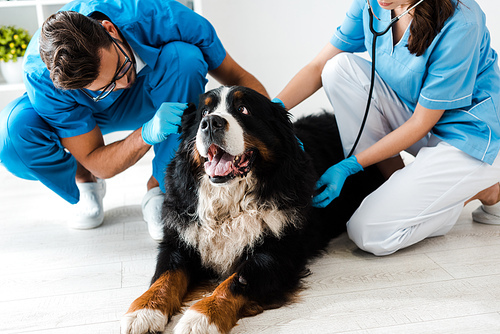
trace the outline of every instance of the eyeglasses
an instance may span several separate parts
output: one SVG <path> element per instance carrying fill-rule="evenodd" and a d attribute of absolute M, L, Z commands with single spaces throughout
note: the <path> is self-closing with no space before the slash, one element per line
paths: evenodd
<path fill-rule="evenodd" d="M 80 89 L 84 94 L 95 102 L 98 102 L 103 99 L 107 97 L 116 87 L 116 82 L 126 75 L 126 74 L 130 69 L 133 65 L 132 61 L 125 52 L 116 40 L 110 35 L 106 29 L 103 29 L 110 38 L 114 44 L 121 52 L 125 56 L 125 60 L 116 73 L 112 80 L 108 85 L 103 88 L 98 96 L 94 97 L 88 93 L 85 89 Z"/>

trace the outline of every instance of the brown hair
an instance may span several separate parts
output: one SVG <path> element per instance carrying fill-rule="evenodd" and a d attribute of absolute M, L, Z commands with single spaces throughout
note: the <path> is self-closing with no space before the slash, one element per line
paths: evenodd
<path fill-rule="evenodd" d="M 411 54 L 415 54 L 419 56 L 423 54 L 443 27 L 445 23 L 453 14 L 460 1 L 457 0 L 457 5 L 454 4 L 452 0 L 425 0 L 414 9 L 413 14 L 413 21 L 410 27 L 410 35 L 408 43 L 408 48 Z M 418 0 L 410 0 L 410 6 L 414 5 Z"/>
<path fill-rule="evenodd" d="M 73 11 L 62 11 L 52 15 L 46 20 L 42 26 L 40 38 L 40 54 L 43 61 L 49 70 L 51 79 L 55 87 L 62 89 L 79 89 L 87 86 L 97 79 L 99 74 L 100 60 L 100 50 L 111 46 L 111 41 L 98 21 Z"/>

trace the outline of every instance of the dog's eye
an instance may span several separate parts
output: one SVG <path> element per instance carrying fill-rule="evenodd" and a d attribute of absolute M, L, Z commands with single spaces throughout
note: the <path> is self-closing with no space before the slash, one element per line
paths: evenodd
<path fill-rule="evenodd" d="M 201 115 L 202 113 L 202 117 L 205 117 L 208 113 L 209 111 L 206 107 L 204 110 L 203 108 Z"/>
<path fill-rule="evenodd" d="M 239 106 L 237 110 L 241 113 L 247 115 L 249 114 L 249 112 L 246 108 L 246 107 L 243 106 Z"/>

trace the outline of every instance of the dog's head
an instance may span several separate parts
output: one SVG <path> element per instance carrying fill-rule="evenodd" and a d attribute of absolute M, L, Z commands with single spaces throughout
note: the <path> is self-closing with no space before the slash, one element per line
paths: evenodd
<path fill-rule="evenodd" d="M 293 127 L 289 119 L 289 114 L 279 104 L 273 103 L 266 97 L 248 88 L 242 87 L 220 87 L 201 96 L 195 115 L 191 115 L 192 121 L 183 125 L 183 129 L 195 144 L 192 151 L 192 157 L 208 176 L 212 183 L 220 185 L 228 184 L 232 180 L 246 177 L 248 173 L 274 166 L 291 153 L 298 149 L 298 145 L 293 133 Z"/>

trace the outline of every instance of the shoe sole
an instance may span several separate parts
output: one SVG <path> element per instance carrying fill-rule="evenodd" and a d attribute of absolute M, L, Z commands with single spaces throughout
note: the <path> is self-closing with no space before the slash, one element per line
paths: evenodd
<path fill-rule="evenodd" d="M 476 210 L 473 211 L 472 216 L 473 221 L 478 223 L 490 225 L 500 225 L 500 216 L 495 215 L 484 211 L 483 207 L 479 206 Z"/>

